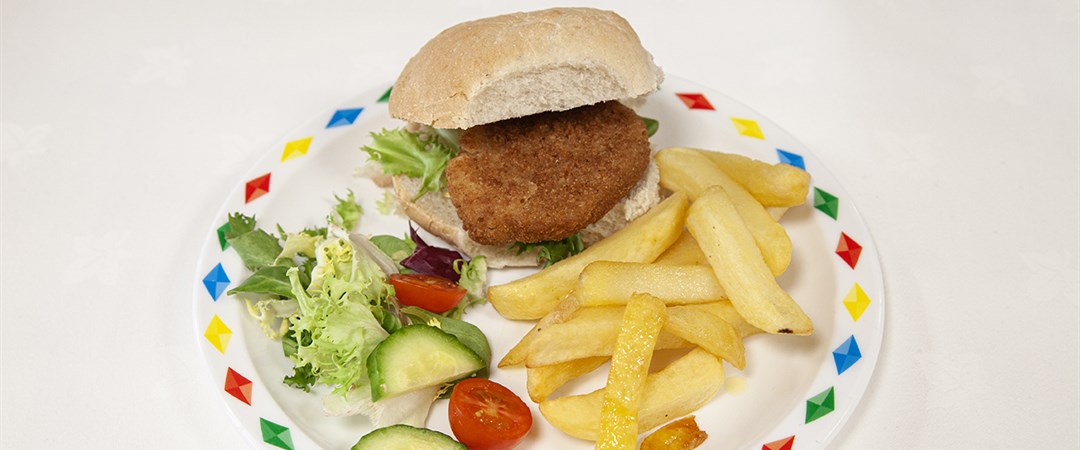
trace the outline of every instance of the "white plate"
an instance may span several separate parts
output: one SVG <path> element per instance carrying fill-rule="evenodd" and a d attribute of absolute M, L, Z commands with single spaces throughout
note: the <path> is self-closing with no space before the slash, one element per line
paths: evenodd
<path fill-rule="evenodd" d="M 878 355 L 884 327 L 884 292 L 880 262 L 869 233 L 846 192 L 805 147 L 765 117 L 715 91 L 675 77 L 667 77 L 661 90 L 649 97 L 638 113 L 660 120 L 659 132 L 651 139 L 656 148 L 675 146 L 704 148 L 738 153 L 770 162 L 785 162 L 804 167 L 812 176 L 812 187 L 806 204 L 789 211 L 782 220 L 793 241 L 793 260 L 780 282 L 814 320 L 816 332 L 810 337 L 759 335 L 746 339 L 747 368 L 743 372 L 726 365 L 725 391 L 696 413 L 699 425 L 710 435 L 704 448 L 805 449 L 825 447 L 851 415 L 870 380 Z M 403 217 L 380 215 L 375 204 L 385 195 L 369 181 L 354 175 L 367 158 L 359 148 L 369 142 L 369 132 L 401 125 L 388 116 L 385 100 L 388 84 L 355 97 L 289 133 L 262 158 L 231 193 L 223 193 L 223 204 L 207 234 L 194 277 L 194 330 L 216 390 L 252 445 L 257 448 L 330 449 L 348 448 L 371 428 L 364 418 L 323 417 L 319 396 L 287 387 L 280 380 L 291 372 L 291 363 L 282 355 L 280 343 L 267 340 L 248 316 L 242 303 L 223 293 L 248 275 L 234 251 L 222 247 L 218 232 L 231 211 L 255 214 L 262 227 L 280 226 L 289 231 L 320 224 L 334 202 L 333 195 L 354 191 L 365 210 L 359 229 L 367 234 L 406 234 L 407 222 Z M 487 333 L 496 362 L 532 325 L 501 319 L 488 304 L 471 309 L 465 317 Z M 568 437 L 546 423 L 533 403 L 534 428 L 520 448 L 592 448 L 592 443 Z M 493 368 L 492 378 L 527 399 L 524 370 Z M 433 406 L 428 427 L 450 434 L 444 400 Z M 584 392 L 602 385 L 604 374 L 602 370 L 562 391 Z M 491 282 L 499 284 L 527 272 L 494 271 Z M 862 248 L 856 260 L 841 249 Z"/>

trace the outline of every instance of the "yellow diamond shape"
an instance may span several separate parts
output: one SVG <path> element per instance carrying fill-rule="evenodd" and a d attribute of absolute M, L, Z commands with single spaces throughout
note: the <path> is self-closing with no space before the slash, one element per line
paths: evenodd
<path fill-rule="evenodd" d="M 282 162 L 302 156 L 306 155 L 313 137 L 312 136 L 288 142 L 285 146 L 281 159 Z"/>
<path fill-rule="evenodd" d="M 232 332 L 220 319 L 217 315 L 214 315 L 204 334 L 207 340 L 217 349 L 223 354 L 231 338 Z"/>
<path fill-rule="evenodd" d="M 858 283 L 856 282 L 845 298 L 843 302 L 854 322 L 859 320 L 859 319 L 871 302 L 870 298 L 866 294 Z"/>
<path fill-rule="evenodd" d="M 732 117 L 731 120 L 734 124 L 738 132 L 742 135 L 759 139 L 765 139 L 765 138 L 757 122 L 749 119 L 744 119 Z"/>

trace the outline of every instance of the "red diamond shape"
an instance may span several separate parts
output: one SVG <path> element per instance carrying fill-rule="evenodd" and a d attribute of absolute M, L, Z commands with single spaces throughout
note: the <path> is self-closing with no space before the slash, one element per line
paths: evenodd
<path fill-rule="evenodd" d="M 270 172 L 247 182 L 245 188 L 245 203 L 249 203 L 254 200 L 268 193 L 270 189 Z"/>
<path fill-rule="evenodd" d="M 676 93 L 677 96 L 685 103 L 688 108 L 693 109 L 715 110 L 714 108 L 704 95 L 699 93 Z"/>
<path fill-rule="evenodd" d="M 862 250 L 862 246 L 842 232 L 835 252 L 854 270 Z"/>
<path fill-rule="evenodd" d="M 768 443 L 767 443 L 762 446 L 762 450 L 792 450 L 795 437 L 793 434 L 792 436 Z"/>
<path fill-rule="evenodd" d="M 246 404 L 251 405 L 252 382 L 230 368 L 228 368 L 225 380 L 224 391 Z"/>

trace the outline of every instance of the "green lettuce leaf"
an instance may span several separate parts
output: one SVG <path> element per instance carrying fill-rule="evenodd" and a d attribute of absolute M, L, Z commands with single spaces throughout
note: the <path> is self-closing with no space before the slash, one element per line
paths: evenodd
<path fill-rule="evenodd" d="M 651 137 L 658 131 L 659 127 L 659 122 L 658 120 L 642 116 L 639 116 L 645 124 L 647 135 L 647 137 Z"/>
<path fill-rule="evenodd" d="M 536 250 L 538 250 L 537 260 L 541 267 L 547 267 L 557 262 L 584 251 L 585 246 L 579 235 L 575 234 L 565 239 L 558 241 L 545 241 L 534 243 L 524 243 L 518 242 L 511 245 L 511 250 L 515 250 L 518 255 Z"/>
<path fill-rule="evenodd" d="M 419 134 L 399 128 L 391 130 L 384 130 L 380 133 L 371 133 L 372 143 L 361 148 L 374 160 L 380 163 L 384 173 L 395 175 L 405 175 L 422 180 L 421 187 L 412 200 L 415 200 L 427 192 L 438 192 L 444 187 L 444 171 L 449 160 L 456 153 L 456 149 L 442 140 L 429 137 L 426 141 L 421 139 Z"/>
<path fill-rule="evenodd" d="M 411 255 L 416 248 L 416 243 L 406 236 L 403 238 L 387 235 L 375 235 L 369 239 L 372 244 L 396 262 L 399 263 L 404 259 Z"/>
<path fill-rule="evenodd" d="M 361 206 L 357 203 L 353 192 L 349 190 L 346 198 L 338 197 L 335 193 L 335 198 L 338 202 L 330 216 L 328 222 L 335 224 L 347 231 L 353 229 L 359 222 L 362 212 Z"/>
<path fill-rule="evenodd" d="M 236 251 L 246 268 L 255 271 L 263 267 L 273 265 L 278 256 L 282 252 L 282 248 L 277 238 L 262 230 L 255 227 L 255 218 L 238 213 L 234 213 L 229 215 L 229 231 L 225 233 L 226 240 Z"/>
<path fill-rule="evenodd" d="M 290 282 L 286 274 L 291 267 L 281 266 L 267 266 L 259 269 L 234 288 L 230 289 L 227 293 L 229 295 L 234 295 L 238 293 L 269 294 L 280 297 L 294 299 Z"/>

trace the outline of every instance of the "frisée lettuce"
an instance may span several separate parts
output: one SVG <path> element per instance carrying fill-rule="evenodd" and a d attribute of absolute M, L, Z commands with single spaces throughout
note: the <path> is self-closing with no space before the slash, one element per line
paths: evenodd
<path fill-rule="evenodd" d="M 362 210 L 350 191 L 347 196 L 335 196 L 337 204 L 326 218 L 326 227 L 287 232 L 279 226 L 273 235 L 257 227 L 254 217 L 236 213 L 230 215 L 225 238 L 251 273 L 228 292 L 245 302 L 248 311 L 268 338 L 281 340 L 283 354 L 293 363 L 293 373 L 283 377 L 284 384 L 306 391 L 323 393 L 323 411 L 329 415 L 365 414 L 377 427 L 403 422 L 422 427 L 432 403 L 448 388 L 446 384 L 423 387 L 417 391 L 373 400 L 368 357 L 387 338 L 411 322 L 449 329 L 470 348 L 486 349 L 478 352 L 485 367 L 490 363 L 490 351 L 481 330 L 458 320 L 466 306 L 482 301 L 487 269 L 483 258 L 466 259 L 457 252 L 417 244 L 411 237 L 367 236 L 348 231 L 360 221 Z M 411 270 L 399 263 L 410 258 L 432 260 L 429 264 L 453 272 L 459 284 L 469 292 L 467 299 L 438 321 L 423 312 L 405 315 L 400 309 L 388 275 Z M 384 373 L 388 377 L 402 376 L 392 371 Z M 428 248 L 417 256 L 418 247 Z"/>
<path fill-rule="evenodd" d="M 290 357 L 296 367 L 308 366 L 314 382 L 332 386 L 335 394 L 343 394 L 353 387 L 368 385 L 366 359 L 375 346 L 401 325 L 392 296 L 393 289 L 385 281 L 386 275 L 373 260 L 364 253 L 356 250 L 347 237 L 331 237 L 320 244 L 316 251 L 316 264 L 313 270 L 311 282 L 306 288 L 301 281 L 298 268 L 289 269 L 288 276 L 293 294 L 297 300 L 299 313 L 289 318 L 291 334 L 302 337 L 296 341 L 296 350 Z"/>

